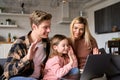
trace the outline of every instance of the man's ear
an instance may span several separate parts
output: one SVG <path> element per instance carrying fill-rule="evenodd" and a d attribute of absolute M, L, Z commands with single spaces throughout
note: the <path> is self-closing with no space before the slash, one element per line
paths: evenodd
<path fill-rule="evenodd" d="M 33 30 L 37 28 L 37 24 L 36 26 L 33 22 L 32 27 Z"/>

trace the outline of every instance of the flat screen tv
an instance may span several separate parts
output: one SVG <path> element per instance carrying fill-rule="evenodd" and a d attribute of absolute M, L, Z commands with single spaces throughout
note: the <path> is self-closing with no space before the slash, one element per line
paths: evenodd
<path fill-rule="evenodd" d="M 95 19 L 95 33 L 97 34 L 110 33 L 115 32 L 119 32 L 120 30 L 120 2 L 116 3 L 112 5 L 106 7 L 95 11 L 94 13 Z"/>

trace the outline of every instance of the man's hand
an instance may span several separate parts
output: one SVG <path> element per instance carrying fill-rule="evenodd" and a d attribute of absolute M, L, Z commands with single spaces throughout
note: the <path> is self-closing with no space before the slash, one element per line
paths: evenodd
<path fill-rule="evenodd" d="M 38 48 L 39 47 L 36 47 L 37 42 L 38 43 L 37 39 L 36 41 L 32 43 L 28 51 L 27 55 L 26 55 L 28 60 L 32 60 Z"/>

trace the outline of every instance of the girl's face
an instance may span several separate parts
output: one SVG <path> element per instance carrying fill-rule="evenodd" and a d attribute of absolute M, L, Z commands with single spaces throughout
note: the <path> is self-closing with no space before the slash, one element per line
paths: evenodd
<path fill-rule="evenodd" d="M 73 35 L 75 39 L 77 39 L 81 37 L 84 33 L 84 24 L 76 23 L 75 23 L 73 27 Z"/>
<path fill-rule="evenodd" d="M 61 41 L 60 40 L 59 44 L 54 46 L 54 48 L 58 53 L 67 54 L 69 50 L 69 44 L 67 39 L 65 39 Z"/>

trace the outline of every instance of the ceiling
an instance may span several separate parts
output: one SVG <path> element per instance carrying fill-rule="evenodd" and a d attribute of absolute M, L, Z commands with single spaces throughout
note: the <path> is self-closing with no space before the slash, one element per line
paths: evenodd
<path fill-rule="evenodd" d="M 105 0 L 51 0 L 51 3 L 50 3 L 52 7 L 56 7 L 60 5 L 61 3 L 65 3 L 64 4 L 68 2 L 69 2 L 70 6 L 70 7 L 77 8 L 78 6 L 82 8 L 87 8 L 94 5 L 104 1 L 107 1 Z"/>
<path fill-rule="evenodd" d="M 62 1 L 67 1 L 63 3 L 66 4 L 64 3 L 69 2 L 69 7 L 74 9 L 75 8 L 82 8 L 80 9 L 88 8 L 98 3 L 105 1 L 106 0 L 0 0 L 0 7 L 5 7 L 6 9 L 5 13 L 6 12 L 19 12 L 17 11 L 21 9 L 21 4 L 23 3 L 26 5 L 22 7 L 24 7 L 28 9 L 27 13 L 28 12 L 29 13 L 31 9 L 36 8 L 40 8 L 42 6 L 49 6 L 55 8 L 53 7 L 58 7 L 64 2 Z"/>
<path fill-rule="evenodd" d="M 51 0 L 51 4 L 54 6 L 59 6 L 61 4 L 59 3 L 64 3 L 64 4 L 68 2 L 72 4 L 79 4 L 77 3 L 81 4 L 84 4 L 89 2 L 93 0 Z"/>
<path fill-rule="evenodd" d="M 1 4 L 0 6 L 4 5 L 5 4 L 11 4 L 15 5 L 15 4 L 19 4 L 23 2 L 28 5 L 35 6 L 40 5 L 41 2 L 47 3 L 47 2 L 51 4 L 58 5 L 63 2 L 67 2 L 75 4 L 79 3 L 80 4 L 87 4 L 93 2 L 97 2 L 104 1 L 106 0 L 0 0 Z M 12 3 L 14 2 L 14 4 Z"/>
<path fill-rule="evenodd" d="M 68 0 L 66 1 L 75 2 L 86 3 L 91 1 L 93 0 Z"/>

